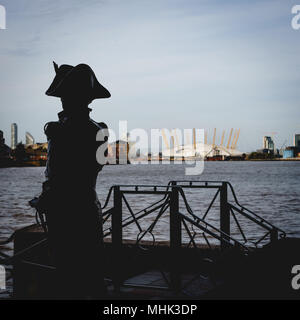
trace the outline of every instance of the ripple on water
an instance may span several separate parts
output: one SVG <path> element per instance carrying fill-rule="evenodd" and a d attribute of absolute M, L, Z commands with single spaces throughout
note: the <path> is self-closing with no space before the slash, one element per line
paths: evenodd
<path fill-rule="evenodd" d="M 300 237 L 300 199 L 299 195 L 300 185 L 300 162 L 206 162 L 203 174 L 199 176 L 184 176 L 185 170 L 184 165 L 169 164 L 151 165 L 106 166 L 100 174 L 97 184 L 97 190 L 101 203 L 105 201 L 110 186 L 114 184 L 157 184 L 166 185 L 169 180 L 217 180 L 230 181 L 234 188 L 240 203 L 285 230 L 291 235 Z M 7 168 L 0 170 L 0 237 L 7 236 L 16 229 L 35 222 L 35 211 L 28 206 L 28 201 L 40 192 L 43 179 L 44 168 Z M 196 214 L 200 216 L 205 212 L 204 206 L 208 205 L 214 193 L 201 190 L 196 192 L 186 191 L 190 205 Z M 169 233 L 168 229 L 169 217 L 165 215 L 154 231 L 158 240 L 168 239 Z M 138 198 L 128 197 L 133 205 L 135 212 L 152 203 L 157 197 L 151 197 L 144 195 Z M 261 232 L 256 226 L 246 221 L 241 221 L 243 227 L 253 238 Z M 218 227 L 219 219 L 217 208 L 214 207 L 207 218 Z M 137 227 L 129 226 L 126 230 L 125 237 L 135 239 L 137 234 Z M 156 215 L 145 218 L 144 225 L 151 223 Z M 233 235 L 237 232 L 234 225 L 232 225 Z"/>

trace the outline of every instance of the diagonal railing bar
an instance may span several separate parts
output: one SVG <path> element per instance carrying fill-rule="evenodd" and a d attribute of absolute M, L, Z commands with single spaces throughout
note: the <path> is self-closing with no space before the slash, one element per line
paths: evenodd
<path fill-rule="evenodd" d="M 258 221 L 255 217 L 251 216 L 251 214 L 249 214 L 243 211 L 239 208 L 230 203 L 228 203 L 229 207 L 242 215 L 250 220 L 254 222 L 260 226 L 268 231 L 271 231 L 273 228 L 271 226 L 267 225 L 266 226 L 262 220 Z"/>
<path fill-rule="evenodd" d="M 205 238 L 206 243 L 210 249 L 212 249 L 211 245 L 207 237 L 204 232 L 202 233 L 204 240 Z"/>
<path fill-rule="evenodd" d="M 238 222 L 238 218 L 236 214 L 237 213 L 263 228 L 270 234 L 270 240 L 272 241 L 276 238 L 276 234 L 280 233 L 279 234 L 281 238 L 285 238 L 286 234 L 283 230 L 279 228 L 274 226 L 273 224 L 266 220 L 247 208 L 243 206 L 239 203 L 236 195 L 234 190 L 232 186 L 229 182 L 225 181 L 193 181 L 180 180 L 176 181 L 170 181 L 169 184 L 175 185 L 179 186 L 183 188 L 216 188 L 219 190 L 216 192 L 220 192 L 223 184 L 225 184 L 229 186 L 233 199 L 234 203 L 230 203 L 227 198 L 226 202 L 230 211 L 231 208 L 234 213 L 233 217 L 237 223 Z M 242 228 L 238 228 L 244 240 L 247 238 Z M 207 217 L 206 216 L 210 210 L 212 205 L 210 205 L 207 210 L 203 217 Z M 263 240 L 256 242 L 257 244 Z M 214 199 L 211 201 L 213 202 L 216 200 Z"/>
<path fill-rule="evenodd" d="M 251 210 L 241 205 L 238 200 L 234 190 L 233 187 L 230 182 L 227 182 L 228 187 L 229 186 L 233 196 L 235 203 L 241 208 L 238 212 L 243 215 L 247 216 L 250 219 L 250 215 L 257 219 L 255 219 L 255 222 L 259 223 L 260 225 L 265 227 L 265 229 L 270 230 L 275 229 L 281 232 L 282 236 L 285 237 L 286 235 L 285 231 L 275 226 L 271 223 L 258 215 Z M 243 211 L 247 211 L 248 214 L 247 214 Z M 253 222 L 254 220 L 254 219 L 251 219 Z"/>
<path fill-rule="evenodd" d="M 230 208 L 230 211 L 238 228 L 246 244 L 247 240 L 248 241 L 245 235 L 239 222 L 235 214 L 234 215 L 234 210 L 233 212 L 232 208 Z"/>
<path fill-rule="evenodd" d="M 204 220 L 206 217 L 211 208 L 217 197 L 220 192 L 220 189 L 218 189 L 210 204 L 202 218 Z"/>
<path fill-rule="evenodd" d="M 184 213 L 179 212 L 179 215 L 181 215 L 181 217 L 200 229 L 214 238 L 221 241 L 222 238 L 221 237 L 218 233 L 222 234 L 221 235 L 225 236 L 230 240 L 224 239 L 226 240 L 222 239 L 229 245 L 232 246 L 237 245 L 246 250 L 247 251 L 248 251 L 252 250 L 241 243 L 237 240 L 226 234 L 220 230 L 213 226 L 207 223 L 206 222 L 206 227 L 204 227 L 198 222 L 201 222 L 201 219 L 193 219 L 183 214 Z M 207 228 L 209 227 L 215 231 L 217 231 L 217 233 L 215 233 Z M 233 243 L 229 242 L 232 241 L 233 241 Z"/>
<path fill-rule="evenodd" d="M 137 212 L 136 215 L 142 212 L 145 212 L 153 207 L 154 206 L 163 203 L 163 202 L 166 198 L 168 196 L 168 192 L 170 187 L 169 185 L 165 186 L 161 186 L 145 185 L 134 186 L 132 185 L 123 185 L 123 187 L 134 187 L 136 193 L 145 193 L 140 190 L 138 190 L 140 186 L 141 187 L 152 187 L 154 192 L 153 194 L 155 193 L 158 187 L 162 188 L 166 188 L 163 198 L 162 198 L 157 201 L 156 201 L 147 207 Z M 126 218 L 122 221 L 124 222 L 129 219 L 130 219 L 130 216 Z M 155 210 L 158 208 L 161 207 L 159 206 L 161 205 L 157 206 Z M 126 193 L 128 193 L 128 191 L 123 191 Z M 153 211 L 150 212 L 153 212 L 154 210 Z"/>
<path fill-rule="evenodd" d="M 170 190 L 168 189 L 172 186 L 169 184 L 166 186 L 162 186 L 144 185 L 139 185 L 139 187 L 153 187 L 154 189 L 158 187 L 162 187 L 166 188 L 166 192 L 164 196 L 160 199 L 157 201 L 156 201 L 150 205 L 145 209 L 141 210 L 142 211 L 149 209 L 154 206 L 158 204 L 164 200 L 167 196 L 168 194 L 166 193 Z M 106 198 L 105 203 L 102 208 L 102 209 L 106 208 L 109 202 L 112 195 L 112 193 L 114 186 L 112 186 L 109 190 L 108 194 Z M 126 187 L 133 187 L 133 185 L 120 185 L 121 188 L 121 186 Z M 102 214 L 104 215 L 103 216 L 112 212 L 110 212 L 111 209 Z"/>
<path fill-rule="evenodd" d="M 196 226 L 213 237 L 217 239 L 226 243 L 231 246 L 233 245 L 230 241 L 231 239 L 234 243 L 234 245 L 238 245 L 243 248 L 247 250 L 249 250 L 250 249 L 236 239 L 227 234 L 214 226 L 203 220 L 192 212 L 191 208 L 188 205 L 187 200 L 183 191 L 181 187 L 180 186 L 178 190 L 186 206 L 188 212 L 193 218 L 195 223 L 191 223 Z M 207 229 L 209 228 L 213 229 L 217 233 L 211 232 L 211 231 Z M 188 217 L 181 213 L 185 219 Z M 205 227 L 200 224 L 200 223 L 204 223 Z M 230 240 L 226 242 L 226 238 Z M 218 232 L 221 236 L 217 234 Z"/>
<path fill-rule="evenodd" d="M 139 220 L 150 214 L 160 208 L 165 204 L 163 203 L 153 208 L 148 211 L 145 209 L 141 210 L 137 213 L 136 213 L 135 217 L 138 221 Z M 130 219 L 126 218 L 122 221 L 122 228 L 123 228 L 129 225 L 134 222 L 134 219 L 128 220 Z M 109 232 L 105 233 L 104 232 L 104 237 L 109 236 L 112 232 L 111 227 L 108 228 L 103 231 L 105 232 L 109 230 Z M 136 215 L 141 214 L 138 216 Z"/>
<path fill-rule="evenodd" d="M 182 222 L 186 231 L 187 231 L 187 233 L 190 239 L 190 242 L 189 242 L 187 247 L 189 247 L 191 243 L 193 243 L 193 247 L 196 248 L 197 246 L 194 240 L 194 236 L 191 233 L 185 221 L 183 219 Z"/>
<path fill-rule="evenodd" d="M 268 232 L 259 239 L 258 241 L 254 242 L 255 246 L 256 246 L 262 241 L 269 235 L 271 234 L 271 231 Z"/>
<path fill-rule="evenodd" d="M 195 243 L 195 240 L 194 240 L 197 234 L 197 233 L 193 231 L 192 238 L 188 244 L 187 247 L 189 248 L 192 242 L 194 241 Z M 184 221 L 183 219 L 182 221 Z"/>
<path fill-rule="evenodd" d="M 170 202 L 168 197 L 165 202 L 161 208 L 156 218 L 151 224 L 149 230 L 150 231 L 152 232 L 159 219 L 166 210 L 170 207 Z"/>
<path fill-rule="evenodd" d="M 138 221 L 135 216 L 135 215 L 130 206 L 125 196 L 123 195 L 125 194 L 122 194 L 122 198 L 124 201 L 132 217 L 140 232 L 142 231 L 142 229 Z"/>
<path fill-rule="evenodd" d="M 163 205 L 165 203 L 161 203 L 161 204 L 149 210 L 149 208 L 150 206 L 139 211 L 135 213 L 136 216 L 142 213 L 144 214 L 145 213 L 153 213 L 151 212 L 155 211 Z M 123 219 L 123 223 L 129 220 L 130 218 L 131 220 L 131 216 L 129 216 Z M 130 221 L 133 222 L 133 220 Z"/>
<path fill-rule="evenodd" d="M 102 210 L 106 208 L 110 200 L 113 190 L 114 186 L 110 187 L 110 188 L 104 204 L 102 207 Z"/>
<path fill-rule="evenodd" d="M 165 202 L 158 213 L 158 214 L 155 219 L 143 233 L 141 237 L 139 237 L 137 243 L 139 243 L 147 233 L 148 232 L 150 232 L 154 238 L 154 242 L 155 241 L 155 237 L 154 237 L 153 233 L 152 233 L 155 226 L 159 219 L 166 210 L 167 210 L 169 206 L 169 202 L 167 199 Z"/>
<path fill-rule="evenodd" d="M 114 207 L 111 208 L 105 212 L 104 212 L 102 216 L 103 218 L 103 224 L 110 218 L 114 211 Z"/>

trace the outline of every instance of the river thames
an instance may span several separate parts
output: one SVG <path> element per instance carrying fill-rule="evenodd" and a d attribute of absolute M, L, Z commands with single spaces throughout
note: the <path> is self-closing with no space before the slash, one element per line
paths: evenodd
<path fill-rule="evenodd" d="M 110 187 L 115 184 L 150 184 L 165 185 L 171 180 L 190 180 L 229 181 L 233 186 L 239 202 L 276 226 L 282 228 L 289 236 L 300 237 L 300 162 L 272 161 L 262 161 L 252 162 L 244 161 L 228 162 L 205 162 L 203 174 L 196 176 L 185 176 L 186 164 L 161 164 L 115 165 L 105 166 L 98 176 L 97 191 L 99 199 L 103 205 Z M 44 180 L 44 167 L 29 167 L 25 168 L 0 168 L 0 238 L 4 239 L 17 229 L 35 222 L 35 212 L 28 204 L 29 200 L 40 193 L 41 185 Z M 202 216 L 214 195 L 213 191 L 199 190 L 193 192 L 186 190 L 186 196 L 193 211 L 197 216 Z M 167 213 L 158 223 L 154 231 L 156 240 L 168 240 L 169 233 Z M 135 211 L 144 208 L 147 204 L 151 204 L 157 198 L 147 195 L 136 197 L 129 196 L 128 200 Z M 249 236 L 254 239 L 260 232 L 256 225 L 246 221 L 242 221 L 242 226 Z M 135 239 L 137 235 L 137 228 L 133 225 L 123 230 L 124 238 Z M 218 208 L 214 206 L 208 220 L 218 226 Z M 145 218 L 142 222 L 144 229 L 154 220 L 154 215 Z M 233 225 L 232 234 L 235 235 L 236 229 Z"/>

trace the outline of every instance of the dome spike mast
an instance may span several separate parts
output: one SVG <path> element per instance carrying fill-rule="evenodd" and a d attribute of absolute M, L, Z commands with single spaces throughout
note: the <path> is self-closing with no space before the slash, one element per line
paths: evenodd
<path fill-rule="evenodd" d="M 197 129 L 193 128 L 193 144 L 194 152 L 194 156 L 196 156 L 196 130 Z"/>
<path fill-rule="evenodd" d="M 231 128 L 228 141 L 227 146 L 227 148 L 228 150 L 230 145 L 232 133 L 233 132 L 233 128 Z"/>
<path fill-rule="evenodd" d="M 237 130 L 235 128 L 233 137 L 230 147 L 231 151 L 233 149 L 233 145 L 234 145 L 237 134 Z"/>
<path fill-rule="evenodd" d="M 236 148 L 240 133 L 240 127 L 237 132 L 236 138 L 233 145 L 232 149 L 235 150 Z"/>
<path fill-rule="evenodd" d="M 220 146 L 221 147 L 222 147 L 224 142 L 225 130 L 223 130 L 222 135 Z"/>
<path fill-rule="evenodd" d="M 167 149 L 170 149 L 169 143 L 165 133 L 164 128 L 161 129 L 161 130 L 164 142 Z"/>
<path fill-rule="evenodd" d="M 215 147 L 216 133 L 216 128 L 214 128 L 213 142 L 212 144 L 213 148 Z"/>

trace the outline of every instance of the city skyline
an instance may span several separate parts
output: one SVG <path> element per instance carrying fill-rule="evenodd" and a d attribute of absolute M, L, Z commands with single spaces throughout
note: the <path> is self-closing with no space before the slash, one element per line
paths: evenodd
<path fill-rule="evenodd" d="M 224 140 L 224 145 L 235 145 L 234 149 L 237 149 L 238 142 L 240 131 L 240 129 L 232 129 L 226 133 L 226 129 L 222 131 L 222 136 L 223 137 L 219 136 L 219 142 L 217 137 L 216 139 L 216 134 L 217 130 L 214 127 L 214 136 L 209 138 L 206 130 L 204 141 L 205 144 L 211 145 L 222 146 Z M 270 132 L 272 136 L 263 135 L 262 149 L 266 149 L 281 150 L 287 147 L 296 146 L 294 147 L 299 147 L 300 143 L 300 134 L 296 132 L 290 140 L 293 142 L 289 145 L 287 140 L 280 146 L 275 142 L 274 138 L 274 134 L 277 134 L 277 132 Z M 11 144 L 10 148 L 14 149 L 17 144 L 20 143 L 24 144 L 26 146 L 32 145 L 37 142 L 34 137 L 27 131 L 25 131 L 25 141 L 22 140 L 18 141 L 18 125 L 15 123 L 11 123 L 11 134 L 10 138 Z M 162 133 L 161 137 L 162 145 L 162 149 L 155 149 L 155 153 L 161 150 L 165 150 L 169 149 L 168 143 L 164 142 L 166 137 L 163 131 Z M 169 143 L 174 144 L 174 140 L 172 140 L 172 137 L 178 139 L 177 134 L 173 130 L 175 129 L 170 129 L 170 134 L 171 134 Z M 183 138 L 182 144 L 177 141 L 177 146 L 189 144 L 189 137 L 181 137 Z M 115 140 L 111 140 L 109 136 L 109 143 L 113 143 L 123 138 L 117 135 Z M 249 153 L 257 150 L 261 150 L 259 147 L 255 150 L 238 150 L 242 152 Z M 128 141 L 130 141 L 130 132 L 127 132 Z M 146 148 L 140 148 L 146 153 L 148 152 Z M 46 143 L 46 141 L 40 141 L 39 144 Z M 198 138 L 196 136 L 196 141 L 191 144 L 196 143 Z M 190 137 L 193 141 L 194 136 Z M 159 129 L 162 131 L 165 129 Z M 4 139 L 5 137 L 4 133 L 3 135 Z"/>

